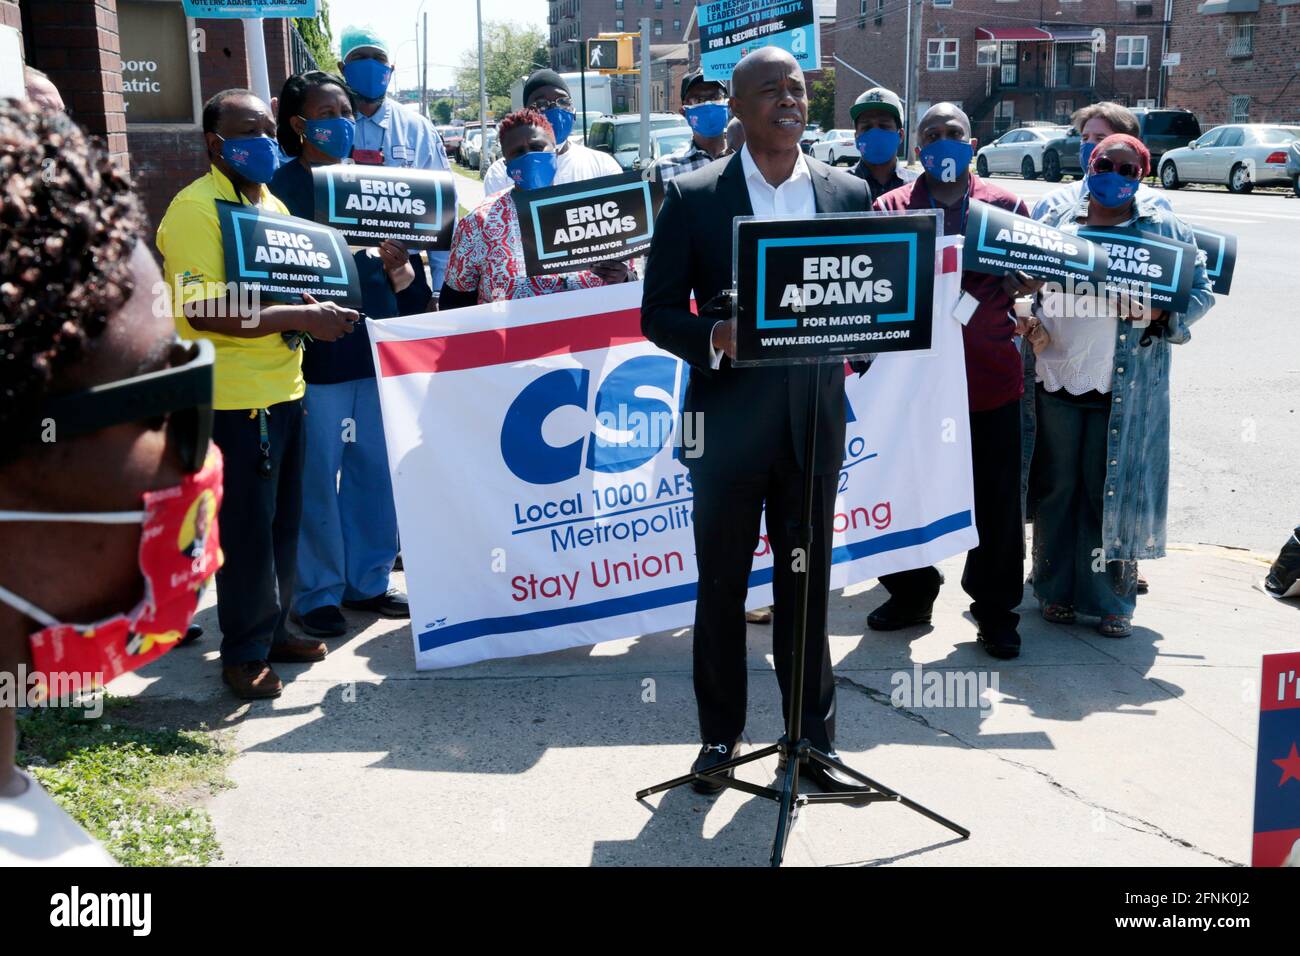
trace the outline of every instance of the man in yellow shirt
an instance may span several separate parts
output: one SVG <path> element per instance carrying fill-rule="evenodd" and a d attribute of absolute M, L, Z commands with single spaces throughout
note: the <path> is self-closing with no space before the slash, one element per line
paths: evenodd
<path fill-rule="evenodd" d="M 352 330 L 357 312 L 307 297 L 303 304 L 265 305 L 227 280 L 216 200 L 236 202 L 287 215 L 287 208 L 264 187 L 277 169 L 276 124 L 267 105 L 248 90 L 229 90 L 216 94 L 203 108 L 203 130 L 211 164 L 209 172 L 177 193 L 157 230 L 157 245 L 164 258 L 164 275 L 171 287 L 176 326 L 183 339 L 209 338 L 216 347 L 213 438 L 225 456 L 225 493 L 219 516 L 225 564 L 217 576 L 218 617 L 222 633 L 223 680 L 243 699 L 278 697 L 283 685 L 270 663 L 316 661 L 325 657 L 325 644 L 291 635 L 286 625 L 294 584 L 301 504 L 301 471 L 304 450 L 300 332 L 329 342 Z"/>

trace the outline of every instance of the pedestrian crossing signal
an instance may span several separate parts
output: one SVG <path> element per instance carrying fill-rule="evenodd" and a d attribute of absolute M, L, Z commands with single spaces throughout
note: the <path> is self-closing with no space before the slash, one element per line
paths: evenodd
<path fill-rule="evenodd" d="M 617 39 L 588 39 L 587 44 L 587 54 L 586 69 L 595 71 L 614 70 L 619 68 L 619 44 Z"/>

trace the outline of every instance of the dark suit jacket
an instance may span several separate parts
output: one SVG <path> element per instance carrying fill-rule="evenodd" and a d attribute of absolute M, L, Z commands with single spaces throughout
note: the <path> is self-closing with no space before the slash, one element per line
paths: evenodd
<path fill-rule="evenodd" d="M 682 458 L 687 467 L 718 473 L 752 473 L 765 471 L 777 458 L 792 456 L 803 466 L 810 375 L 818 375 L 819 415 L 815 454 L 817 474 L 839 471 L 843 460 L 845 419 L 843 363 L 735 368 L 724 355 L 719 370 L 709 369 L 710 332 L 716 320 L 691 313 L 690 294 L 701 308 L 732 282 L 732 218 L 753 215 L 740 154 L 668 181 L 646 265 L 642 309 L 642 331 L 650 341 L 690 363 L 690 374 L 683 412 L 698 413 L 703 430 L 703 455 Z M 805 156 L 812 177 L 816 212 L 869 211 L 869 193 L 863 180 Z"/>

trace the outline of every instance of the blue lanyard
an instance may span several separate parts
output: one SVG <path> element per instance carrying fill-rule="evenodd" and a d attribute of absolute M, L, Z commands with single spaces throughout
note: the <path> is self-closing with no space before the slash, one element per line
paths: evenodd
<path fill-rule="evenodd" d="M 961 208 L 960 229 L 959 234 L 964 235 L 966 230 L 969 209 L 970 195 L 973 183 L 968 180 L 968 187 L 962 198 Z M 927 195 L 932 209 L 943 209 L 946 218 L 947 208 L 937 203 L 927 187 Z"/>

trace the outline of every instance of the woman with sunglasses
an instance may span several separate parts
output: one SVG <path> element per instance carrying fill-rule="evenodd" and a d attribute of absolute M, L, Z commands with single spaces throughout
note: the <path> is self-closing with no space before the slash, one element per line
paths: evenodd
<path fill-rule="evenodd" d="M 175 647 L 192 620 L 202 588 L 221 562 L 216 518 L 222 494 L 222 456 L 211 442 L 214 350 L 212 343 L 180 344 L 169 311 L 154 306 L 166 288 L 145 243 L 146 216 L 126 174 L 65 115 L 20 102 L 0 100 L 0 191 L 6 198 L 0 232 L 0 540 L 0 680 L 17 690 L 19 707 L 97 687 Z M 110 864 L 110 857 L 16 766 L 14 699 L 0 694 L 0 865 Z"/>
<path fill-rule="evenodd" d="M 333 342 L 308 342 L 303 357 L 306 445 L 302 482 L 303 504 L 292 620 L 309 635 L 338 638 L 348 631 L 341 606 L 397 618 L 409 617 L 407 600 L 388 586 L 398 548 L 398 536 L 371 345 L 363 322 L 352 334 Z M 293 161 L 281 166 L 270 183 L 271 190 L 295 216 L 312 220 L 315 203 L 312 169 L 348 160 L 356 136 L 350 89 L 335 75 L 314 71 L 288 77 L 278 99 L 277 140 Z M 421 258 L 389 239 L 377 247 L 354 250 L 365 315 L 378 319 L 430 311 L 432 297 Z"/>
<path fill-rule="evenodd" d="M 1125 299 L 1070 296 L 1060 288 L 1043 287 L 1034 310 L 1041 323 L 1029 336 L 1036 353 L 1036 435 L 1030 437 L 1034 455 L 1032 496 L 1035 500 L 1033 586 L 1045 618 L 1053 623 L 1072 624 L 1078 614 L 1096 618 L 1103 637 L 1128 637 L 1136 601 L 1136 561 L 1164 556 L 1169 463 L 1169 387 L 1170 345 L 1189 341 L 1189 327 L 1214 304 L 1202 254 L 1196 263 L 1189 308 L 1182 314 L 1148 310 Z M 1137 138 L 1116 133 L 1099 142 L 1091 154 L 1084 188 L 1078 201 L 1052 211 L 1042 220 L 1049 226 L 1071 233 L 1085 226 L 1108 227 L 1127 226 L 1194 245 L 1191 229 L 1137 187 L 1150 170 L 1150 153 Z"/>

